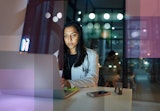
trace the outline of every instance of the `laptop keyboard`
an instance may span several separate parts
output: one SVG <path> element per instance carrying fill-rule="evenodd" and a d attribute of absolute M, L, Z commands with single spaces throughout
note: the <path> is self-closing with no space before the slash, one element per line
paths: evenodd
<path fill-rule="evenodd" d="M 67 88 L 65 87 L 64 89 L 65 95 L 72 94 L 70 93 L 76 92 L 80 89 L 76 88 Z"/>

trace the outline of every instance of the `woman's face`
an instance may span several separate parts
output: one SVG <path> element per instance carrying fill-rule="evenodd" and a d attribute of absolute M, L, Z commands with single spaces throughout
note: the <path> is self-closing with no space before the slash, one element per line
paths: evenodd
<path fill-rule="evenodd" d="M 64 39 L 66 46 L 70 49 L 70 53 L 73 53 L 71 52 L 76 53 L 76 47 L 78 43 L 79 39 L 79 34 L 75 27 L 71 26 L 67 27 L 64 29 Z"/>

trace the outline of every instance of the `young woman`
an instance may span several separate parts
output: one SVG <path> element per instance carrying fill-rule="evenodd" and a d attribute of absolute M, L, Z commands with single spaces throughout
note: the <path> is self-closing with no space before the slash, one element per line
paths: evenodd
<path fill-rule="evenodd" d="M 96 52 L 94 50 L 86 48 L 84 45 L 83 39 L 82 28 L 79 23 L 72 21 L 64 26 L 64 67 L 62 79 L 62 85 L 66 87 L 78 87 L 82 88 L 83 87 L 90 87 L 97 86 L 99 72 L 98 63 L 98 56 Z"/>

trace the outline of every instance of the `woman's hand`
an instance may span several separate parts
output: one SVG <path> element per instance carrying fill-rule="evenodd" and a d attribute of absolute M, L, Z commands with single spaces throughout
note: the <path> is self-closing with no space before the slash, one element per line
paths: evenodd
<path fill-rule="evenodd" d="M 62 87 L 66 87 L 70 88 L 71 86 L 68 80 L 64 79 L 63 77 L 61 80 L 61 85 Z"/>

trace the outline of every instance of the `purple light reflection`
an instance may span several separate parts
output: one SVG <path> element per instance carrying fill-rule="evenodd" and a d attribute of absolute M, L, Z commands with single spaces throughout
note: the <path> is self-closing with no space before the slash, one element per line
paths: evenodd
<path fill-rule="evenodd" d="M 159 49 L 160 45 L 159 43 L 160 39 L 159 34 L 160 36 L 160 15 L 159 11 L 160 7 L 160 3 L 159 0 L 155 0 L 154 2 L 150 0 L 142 0 L 136 1 L 126 0 L 126 13 L 127 17 L 126 24 L 126 45 L 126 57 L 129 58 L 160 58 L 160 53 L 157 53 L 160 51 Z M 130 44 L 134 42 L 139 44 L 136 45 Z M 136 5 L 137 8 L 135 8 L 135 6 Z M 132 4 L 136 4 L 134 5 Z"/>
<path fill-rule="evenodd" d="M 127 58 L 159 58 L 160 56 L 159 50 L 160 44 L 159 45 L 160 37 L 159 38 L 160 30 L 159 32 L 160 24 L 160 17 L 153 16 L 149 17 L 144 17 L 140 16 L 142 17 L 134 17 L 130 18 L 127 22 L 128 27 L 126 32 L 127 37 L 126 44 L 127 44 L 126 48 L 127 52 L 126 54 Z M 132 32 L 136 32 L 134 31 L 140 32 L 138 36 L 135 38 L 136 37 L 132 37 Z M 135 24 L 138 24 L 131 26 L 130 24 L 134 21 Z M 144 31 L 145 28 L 145 33 Z"/>
<path fill-rule="evenodd" d="M 42 98 L 27 96 L 20 96 L 12 95 L 0 94 L 0 111 L 53 111 L 53 99 L 51 98 Z"/>
<path fill-rule="evenodd" d="M 35 108 L 34 98 L 32 97 L 27 97 L 23 96 L 25 97 L 22 96 L 18 97 L 20 96 L 10 95 L 1 95 L 0 98 L 0 111 L 36 111 L 34 110 Z"/>
<path fill-rule="evenodd" d="M 20 90 L 18 89 L 27 90 L 34 90 L 34 70 L 28 69 L 0 69 L 0 89 L 6 89 L 11 90 L 9 89 L 17 90 L 15 89 Z"/>

